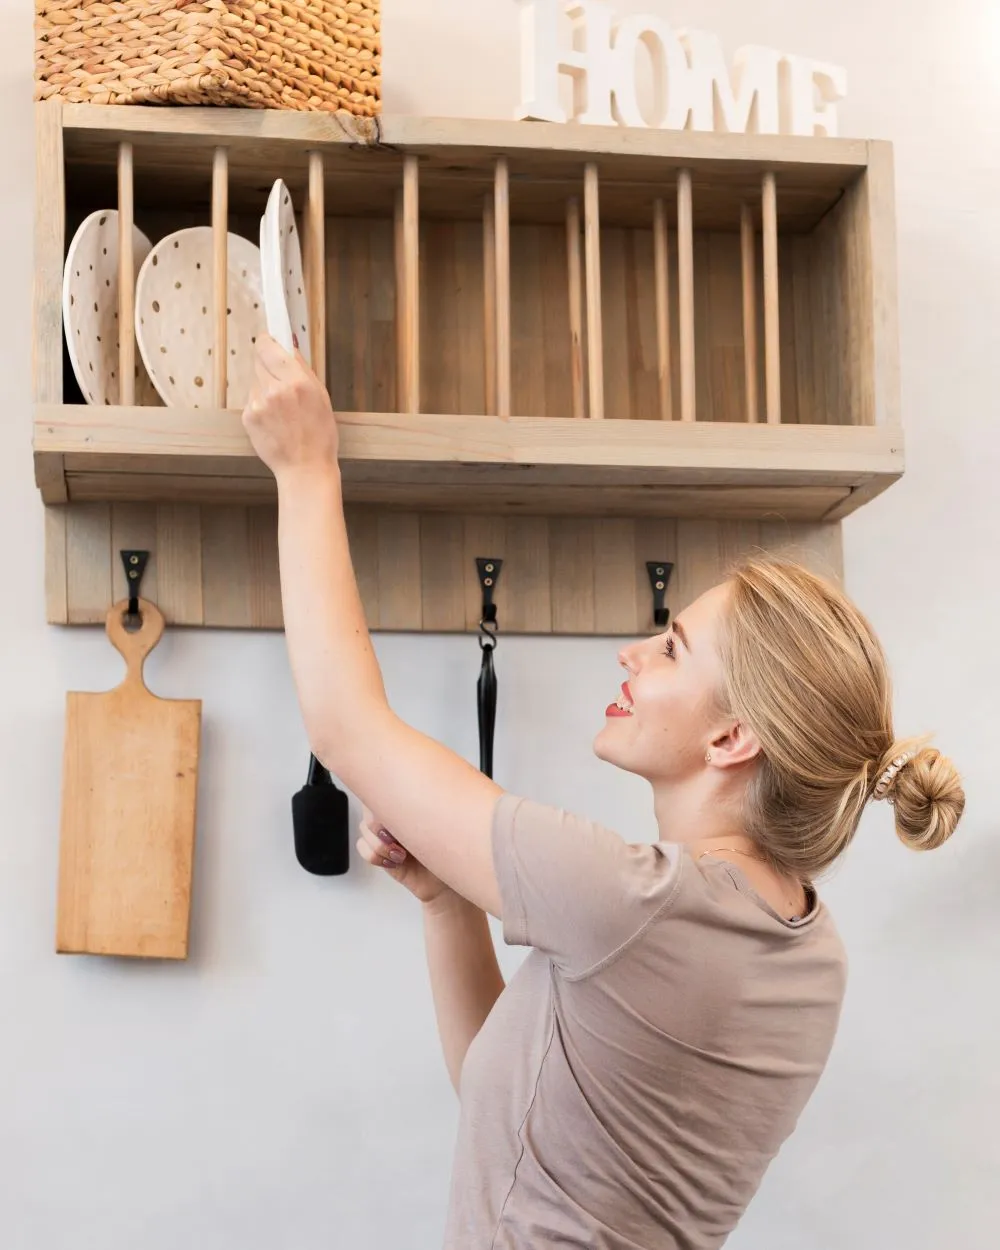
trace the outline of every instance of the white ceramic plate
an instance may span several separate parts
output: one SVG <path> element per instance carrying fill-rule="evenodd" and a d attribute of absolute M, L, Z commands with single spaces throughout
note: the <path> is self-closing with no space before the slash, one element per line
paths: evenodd
<path fill-rule="evenodd" d="M 143 360 L 160 395 L 169 407 L 214 407 L 212 228 L 194 227 L 167 236 L 151 250 L 139 273 L 136 296 L 136 334 Z M 228 301 L 227 341 L 228 408 L 242 408 L 248 400 L 253 374 L 253 343 L 265 327 L 259 248 L 241 236 L 228 234 Z"/>
<path fill-rule="evenodd" d="M 116 210 L 100 210 L 87 217 L 76 232 L 68 250 L 62 289 L 63 320 L 71 365 L 82 392 L 88 403 L 117 405 L 120 401 L 118 312 L 119 270 L 118 214 Z M 137 404 L 157 405 L 161 402 L 141 361 L 136 357 L 135 398 Z M 150 250 L 150 241 L 137 227 L 133 227 L 134 268 L 138 271 Z"/>
<path fill-rule="evenodd" d="M 282 180 L 277 180 L 273 185 L 260 229 L 262 277 L 268 333 L 290 353 L 293 349 L 293 334 L 298 341 L 298 349 L 306 360 L 310 361 L 308 302 L 306 297 L 300 244 L 291 194 Z"/>

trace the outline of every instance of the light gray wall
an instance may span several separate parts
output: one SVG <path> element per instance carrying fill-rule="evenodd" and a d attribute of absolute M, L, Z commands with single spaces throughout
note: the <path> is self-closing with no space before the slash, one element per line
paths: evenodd
<path fill-rule="evenodd" d="M 0 722 L 0 1244 L 6 1250 L 327 1250 L 332 1247 L 432 1250 L 440 1238 L 456 1109 L 436 1049 L 415 906 L 358 865 L 347 879 L 322 882 L 300 872 L 292 857 L 287 804 L 307 761 L 279 636 L 169 634 L 149 664 L 149 681 L 162 694 L 203 698 L 205 722 L 192 960 L 184 967 L 153 967 L 57 957 L 52 953 L 63 694 L 67 688 L 102 689 L 117 681 L 118 663 L 99 631 L 59 631 L 43 624 L 41 509 L 32 483 L 29 432 L 32 169 L 31 4 L 0 0 L 0 221 L 5 297 L 0 305 L 0 460 L 2 708 Z M 848 586 L 878 625 L 896 669 L 900 733 L 935 729 L 966 772 L 971 810 L 958 838 L 935 856 L 913 858 L 894 842 L 887 810 L 867 816 L 857 847 L 826 889 L 849 947 L 853 977 L 840 1037 L 825 1081 L 731 1245 L 737 1250 L 984 1250 L 997 1244 L 1000 1070 L 997 771 L 996 505 L 1000 472 L 1000 231 L 997 226 L 1000 20 L 994 0 L 838 0 L 837 4 L 621 1 L 619 11 L 652 11 L 720 33 L 729 52 L 751 40 L 846 64 L 850 80 L 841 133 L 893 139 L 897 153 L 904 397 L 910 468 L 905 481 L 846 526 Z M 614 642 L 598 641 L 505 640 L 497 656 L 501 682 L 497 777 L 511 789 L 581 809 L 639 839 L 653 833 L 642 786 L 594 762 L 588 748 L 616 678 Z M 508 117 L 517 97 L 516 9 L 512 0 L 384 0 L 386 111 Z M 475 639 L 380 637 L 377 642 L 391 696 L 404 717 L 474 758 Z"/>

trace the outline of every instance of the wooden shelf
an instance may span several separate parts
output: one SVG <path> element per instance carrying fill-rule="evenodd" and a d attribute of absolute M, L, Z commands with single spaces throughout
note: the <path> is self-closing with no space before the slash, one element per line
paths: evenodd
<path fill-rule="evenodd" d="M 373 629 L 475 629 L 474 556 L 505 558 L 506 627 L 514 632 L 638 633 L 650 627 L 645 559 L 678 561 L 670 601 L 676 611 L 745 551 L 782 550 L 834 576 L 840 572 L 839 520 L 890 486 L 904 471 L 899 395 L 892 153 L 888 144 L 861 140 L 696 133 L 531 123 L 192 108 L 123 107 L 38 105 L 34 449 L 36 481 L 47 509 L 47 615 L 54 622 L 103 621 L 121 545 L 152 549 L 150 580 L 171 623 L 279 628 L 272 476 L 253 454 L 236 410 L 86 406 L 64 361 L 60 289 L 67 241 L 87 212 L 116 205 L 155 242 L 182 226 L 212 224 L 217 273 L 224 267 L 227 230 L 253 240 L 273 179 L 283 178 L 301 211 L 313 360 L 340 416 L 343 473 L 358 575 Z M 226 299 L 220 283 L 213 296 L 214 360 L 225 359 Z M 122 343 L 119 369 L 130 376 L 135 344 Z"/>
<path fill-rule="evenodd" d="M 874 427 L 824 427 L 536 418 L 348 413 L 340 417 L 342 466 L 347 500 L 407 509 L 551 515 L 776 517 L 807 522 L 842 516 L 895 481 L 904 470 L 901 432 Z M 82 405 L 40 406 L 37 410 L 34 439 L 37 482 L 45 502 L 151 502 L 256 503 L 274 498 L 273 478 L 251 449 L 238 412 L 144 407 L 95 409 Z"/>

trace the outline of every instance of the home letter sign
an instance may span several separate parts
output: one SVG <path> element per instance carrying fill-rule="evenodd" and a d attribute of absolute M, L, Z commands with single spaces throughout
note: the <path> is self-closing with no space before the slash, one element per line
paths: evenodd
<path fill-rule="evenodd" d="M 560 75 L 570 75 L 573 81 L 573 119 L 586 124 L 741 132 L 837 135 L 836 102 L 846 95 L 846 73 L 843 68 L 755 45 L 739 48 L 729 71 L 717 36 L 704 31 L 673 29 L 664 17 L 635 14 L 618 21 L 608 0 L 522 0 L 522 102 L 517 117 L 556 122 L 570 121 L 560 99 Z M 641 45 L 652 61 L 657 115 L 651 118 L 640 107 L 636 70 Z M 563 13 L 571 22 L 571 42 L 567 45 L 559 38 Z"/>

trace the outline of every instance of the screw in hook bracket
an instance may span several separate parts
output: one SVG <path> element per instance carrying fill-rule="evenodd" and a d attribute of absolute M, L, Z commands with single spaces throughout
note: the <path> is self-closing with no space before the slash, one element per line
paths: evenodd
<path fill-rule="evenodd" d="M 131 621 L 139 617 L 139 599 L 142 579 L 148 562 L 150 553 L 146 550 L 123 549 L 120 554 L 123 564 L 128 592 L 128 601 L 127 616 Z"/>
<path fill-rule="evenodd" d="M 666 561 L 647 561 L 646 566 L 653 595 L 653 616 L 654 624 L 659 628 L 665 628 L 669 623 L 669 610 L 666 606 L 665 599 L 667 589 L 673 569 L 673 564 Z"/>
<path fill-rule="evenodd" d="M 495 647 L 498 629 L 497 610 L 493 595 L 503 566 L 503 560 L 498 558 L 475 558 L 482 595 L 482 609 L 479 627 L 481 635 L 480 647 Z"/>

